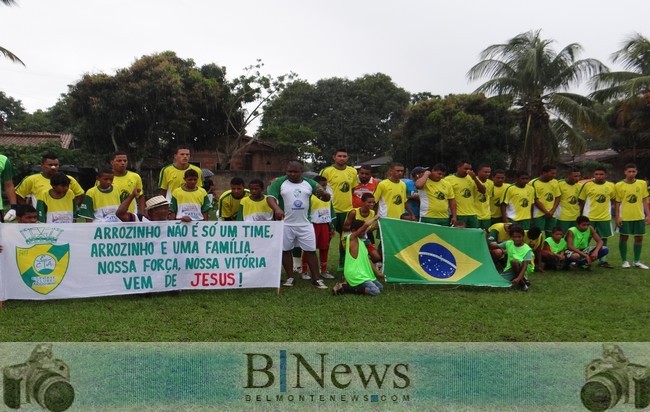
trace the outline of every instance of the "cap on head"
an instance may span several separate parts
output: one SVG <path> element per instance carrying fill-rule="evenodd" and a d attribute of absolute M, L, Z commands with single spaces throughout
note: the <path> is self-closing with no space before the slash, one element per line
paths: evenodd
<path fill-rule="evenodd" d="M 170 204 L 168 200 L 163 196 L 162 195 L 158 195 L 146 201 L 145 208 L 148 211 L 161 206 L 165 206 Z"/>
<path fill-rule="evenodd" d="M 411 176 L 415 176 L 424 172 L 427 170 L 426 168 L 418 166 L 419 167 L 414 167 L 411 172 Z"/>

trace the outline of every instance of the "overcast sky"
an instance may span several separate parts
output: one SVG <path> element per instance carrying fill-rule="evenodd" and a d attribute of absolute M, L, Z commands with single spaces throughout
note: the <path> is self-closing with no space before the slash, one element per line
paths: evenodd
<path fill-rule="evenodd" d="M 79 0 L 18 0 L 15 7 L 0 6 L 0 44 L 20 57 L 27 67 L 0 58 L 0 90 L 21 101 L 28 112 L 51 107 L 63 93 L 85 73 L 113 73 L 116 69 L 128 67 L 140 56 L 168 50 L 174 51 L 182 58 L 192 58 L 198 64 L 215 63 L 226 67 L 229 79 L 239 75 L 244 67 L 262 58 L 267 73 L 277 75 L 291 71 L 313 83 L 322 78 L 337 77 L 355 78 L 367 73 L 381 72 L 390 76 L 397 85 L 411 92 L 430 92 L 441 95 L 474 91 L 479 82 L 467 83 L 466 73 L 479 60 L 478 55 L 486 46 L 504 42 L 522 32 L 541 29 L 543 37 L 556 40 L 556 51 L 572 42 L 579 42 L 584 48 L 582 56 L 596 58 L 611 66 L 610 54 L 619 49 L 624 38 L 636 31 L 647 37 L 650 0 L 605 2 L 576 0 L 550 0 L 531 2 L 510 0 L 466 1 L 404 0 L 400 2 L 380 0 L 335 0 L 321 1 L 299 0 Z"/>

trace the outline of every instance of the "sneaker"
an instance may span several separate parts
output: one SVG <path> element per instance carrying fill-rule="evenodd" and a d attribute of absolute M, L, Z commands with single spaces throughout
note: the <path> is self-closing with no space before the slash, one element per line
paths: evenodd
<path fill-rule="evenodd" d="M 519 282 L 518 286 L 521 291 L 527 292 L 529 289 L 529 285 L 524 281 L 520 281 L 522 282 Z"/>
<path fill-rule="evenodd" d="M 523 282 L 526 286 L 530 286 L 531 284 L 530 280 L 525 276 L 523 278 Z"/>
<path fill-rule="evenodd" d="M 341 283 L 336 283 L 332 289 L 332 293 L 335 297 L 336 296 L 343 293 L 343 287 Z"/>
<path fill-rule="evenodd" d="M 379 272 L 383 273 L 383 262 L 378 262 L 377 261 L 376 266 Z"/>
<path fill-rule="evenodd" d="M 631 266 L 629 262 L 628 261 L 624 261 L 623 263 L 622 261 L 622 268 L 627 269 L 631 268 Z"/>
<path fill-rule="evenodd" d="M 601 262 L 599 265 L 599 267 L 601 267 L 609 269 L 613 269 L 615 267 L 608 262 Z"/>
<path fill-rule="evenodd" d="M 283 286 L 290 287 L 294 286 L 295 283 L 295 279 L 293 277 L 289 277 L 283 285 Z"/>
<path fill-rule="evenodd" d="M 311 280 L 311 276 L 310 274 L 306 272 L 307 273 L 302 273 L 301 276 L 303 280 Z"/>
<path fill-rule="evenodd" d="M 321 273 L 321 277 L 325 279 L 333 279 L 336 277 L 327 271 Z"/>
<path fill-rule="evenodd" d="M 325 284 L 322 279 L 319 279 L 315 281 L 314 280 L 313 285 L 317 288 L 321 289 L 325 289 L 329 288 Z"/>
<path fill-rule="evenodd" d="M 633 263 L 634 267 L 646 270 L 650 269 L 648 266 L 640 262 L 635 262 Z"/>

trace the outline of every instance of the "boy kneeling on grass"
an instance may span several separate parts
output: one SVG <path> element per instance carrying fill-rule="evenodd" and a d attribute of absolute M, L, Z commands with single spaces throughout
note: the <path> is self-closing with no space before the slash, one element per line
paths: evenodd
<path fill-rule="evenodd" d="M 509 230 L 511 239 L 498 244 L 498 248 L 504 250 L 507 256 L 507 264 L 501 276 L 511 282 L 512 286 L 518 287 L 521 291 L 528 291 L 529 283 L 526 275 L 532 274 L 535 268 L 533 250 L 529 245 L 524 242 L 524 229 L 517 225 L 512 225 Z"/>
<path fill-rule="evenodd" d="M 383 289 L 383 285 L 377 278 L 381 279 L 385 281 L 385 275 L 379 271 L 369 257 L 367 248 L 363 241 L 358 240 L 364 237 L 369 227 L 381 217 L 377 215 L 368 221 L 353 220 L 351 224 L 352 233 L 346 237 L 345 246 L 344 281 L 335 285 L 332 290 L 333 295 L 347 293 L 364 294 L 372 296 L 376 296 L 380 294 Z"/>
<path fill-rule="evenodd" d="M 559 226 L 554 226 L 551 231 L 551 236 L 547 237 L 544 241 L 541 254 L 541 258 L 544 265 L 545 269 L 551 269 L 556 270 L 560 269 L 564 270 L 568 269 L 568 265 L 569 263 L 566 258 L 566 251 L 569 249 L 565 238 L 563 229 Z"/>
<path fill-rule="evenodd" d="M 607 255 L 609 251 L 607 247 L 603 246 L 604 242 L 593 227 L 589 225 L 590 219 L 585 216 L 581 216 L 576 219 L 576 226 L 569 228 L 566 235 L 567 247 L 571 254 L 567 257 L 571 261 L 575 261 L 577 265 L 584 269 L 591 270 L 591 266 L 593 262 Z M 596 246 L 589 246 L 592 237 L 596 241 Z"/>

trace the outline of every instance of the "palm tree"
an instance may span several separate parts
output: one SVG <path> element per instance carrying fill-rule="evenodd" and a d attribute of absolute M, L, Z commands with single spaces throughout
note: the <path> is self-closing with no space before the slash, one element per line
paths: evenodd
<path fill-rule="evenodd" d="M 8 50 L 0 46 L 0 54 L 7 58 L 11 61 L 17 63 L 19 63 L 25 66 L 24 62 L 23 62 L 14 54 Z M 0 0 L 4 5 L 11 6 L 16 4 L 14 0 Z"/>
<path fill-rule="evenodd" d="M 624 40 L 621 49 L 612 54 L 612 62 L 622 64 L 624 70 L 613 72 L 601 73 L 593 78 L 591 83 L 594 90 L 591 97 L 601 102 L 608 100 L 622 99 L 615 103 L 615 126 L 619 136 L 619 143 L 632 149 L 632 157 L 636 162 L 637 150 L 638 145 L 647 145 L 650 139 L 648 126 L 650 122 L 647 111 L 650 107 L 650 40 L 638 33 L 634 33 Z"/>
<path fill-rule="evenodd" d="M 479 86 L 475 92 L 509 98 L 520 115 L 519 131 L 522 145 L 515 163 L 518 168 L 530 172 L 538 172 L 543 164 L 554 159 L 558 153 L 558 144 L 561 139 L 568 139 L 575 146 L 576 142 L 585 141 L 580 129 L 595 124 L 604 129 L 604 122 L 590 108 L 593 102 L 588 98 L 581 95 L 567 92 L 570 87 L 584 78 L 608 71 L 605 65 L 594 59 L 577 60 L 576 57 L 582 49 L 578 43 L 572 43 L 556 53 L 551 46 L 553 40 L 540 38 L 540 30 L 521 33 L 504 44 L 491 45 L 480 53 L 481 61 L 470 69 L 467 76 L 470 81 L 488 77 L 488 81 Z"/>
<path fill-rule="evenodd" d="M 621 63 L 626 71 L 607 72 L 596 75 L 592 80 L 592 86 L 596 91 L 590 95 L 595 99 L 601 101 L 617 98 L 631 99 L 635 97 L 643 97 L 647 100 L 650 99 L 650 41 L 639 33 L 635 33 L 626 39 L 623 43 L 622 48 L 612 55 L 612 61 L 615 63 Z"/>

